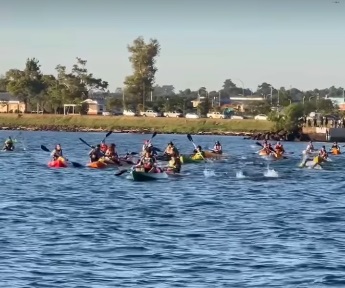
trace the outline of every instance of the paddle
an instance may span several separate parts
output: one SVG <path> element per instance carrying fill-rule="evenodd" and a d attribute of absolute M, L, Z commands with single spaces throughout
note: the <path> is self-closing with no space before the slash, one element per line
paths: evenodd
<path fill-rule="evenodd" d="M 82 167 L 84 166 L 82 165 L 81 164 L 76 162 L 70 161 L 66 159 L 68 161 L 75 167 L 77 168 Z M 51 153 L 49 152 L 51 152 L 46 146 L 42 145 L 40 146 L 43 151 Z"/>
<path fill-rule="evenodd" d="M 104 142 L 108 136 L 110 136 L 113 132 L 114 131 L 109 131 L 106 135 L 101 142 Z"/>
<path fill-rule="evenodd" d="M 195 144 L 191 135 L 192 134 L 187 134 L 187 137 L 189 141 L 193 144 L 194 148 L 198 151 L 196 144 Z M 205 161 L 206 162 L 207 162 L 205 158 L 204 157 L 201 152 L 198 152 L 198 153 Z"/>
<path fill-rule="evenodd" d="M 125 173 L 128 172 L 128 169 L 123 169 L 125 170 L 122 170 L 114 174 L 116 176 L 120 176 Z"/>

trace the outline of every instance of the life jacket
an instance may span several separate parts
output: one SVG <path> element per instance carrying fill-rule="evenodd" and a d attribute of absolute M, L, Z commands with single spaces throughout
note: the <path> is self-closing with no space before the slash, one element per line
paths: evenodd
<path fill-rule="evenodd" d="M 145 157 L 142 161 L 142 163 L 145 169 L 149 169 L 152 168 L 154 161 L 152 158 L 149 158 Z"/>
<path fill-rule="evenodd" d="M 321 150 L 319 156 L 325 159 L 329 156 L 328 155 L 326 151 L 325 150 Z"/>
<path fill-rule="evenodd" d="M 213 149 L 213 150 L 218 151 L 222 151 L 222 146 L 220 145 L 215 145 Z"/>

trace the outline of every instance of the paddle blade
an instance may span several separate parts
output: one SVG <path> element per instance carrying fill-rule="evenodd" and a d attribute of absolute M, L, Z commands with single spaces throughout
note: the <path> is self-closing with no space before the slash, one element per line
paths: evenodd
<path fill-rule="evenodd" d="M 187 134 L 187 137 L 189 141 L 193 142 L 193 138 L 192 138 L 191 134 Z"/>
<path fill-rule="evenodd" d="M 116 176 L 120 176 L 128 171 L 127 169 L 123 170 L 122 170 L 114 174 Z"/>
<path fill-rule="evenodd" d="M 254 143 L 257 145 L 263 147 L 263 145 L 261 143 L 257 142 Z"/>
<path fill-rule="evenodd" d="M 128 155 L 132 155 L 133 156 L 139 154 L 136 152 L 132 152 Z"/>
<path fill-rule="evenodd" d="M 73 162 L 71 161 L 72 166 L 76 168 L 80 168 L 84 166 L 83 165 L 79 163 L 75 162 Z"/>
<path fill-rule="evenodd" d="M 157 134 L 157 131 L 156 133 L 155 131 L 151 137 L 152 140 Z"/>
<path fill-rule="evenodd" d="M 50 152 L 50 151 L 46 146 L 42 145 L 40 146 L 43 151 Z"/>
<path fill-rule="evenodd" d="M 106 134 L 105 138 L 109 137 L 113 132 L 114 131 L 110 131 Z"/>

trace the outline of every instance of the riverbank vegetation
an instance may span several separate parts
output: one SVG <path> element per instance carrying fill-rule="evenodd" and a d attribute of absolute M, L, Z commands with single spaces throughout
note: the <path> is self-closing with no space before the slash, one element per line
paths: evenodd
<path fill-rule="evenodd" d="M 145 41 L 143 37 L 138 37 L 127 47 L 129 54 L 129 61 L 132 67 L 132 74 L 125 77 L 123 84 L 113 92 L 108 91 L 108 83 L 88 70 L 86 60 L 76 57 L 76 63 L 69 68 L 63 64 L 57 64 L 54 74 L 43 74 L 38 58 L 28 58 L 23 69 L 16 68 L 8 70 L 5 75 L 0 77 L 0 92 L 8 92 L 24 103 L 27 110 L 40 110 L 46 113 L 62 114 L 64 110 L 64 104 L 76 104 L 76 113 L 86 114 L 88 110 L 87 104 L 80 104 L 85 100 L 89 98 L 102 102 L 99 106 L 104 105 L 107 111 L 121 111 L 126 108 L 137 112 L 150 109 L 162 112 L 179 111 L 184 114 L 188 112 L 197 112 L 201 117 L 212 111 L 235 114 L 242 116 L 254 116 L 258 114 L 271 114 L 271 118 L 276 124 L 277 130 L 288 126 L 293 128 L 300 113 L 295 113 L 296 104 L 303 105 L 303 113 L 324 110 L 333 114 L 339 108 L 328 98 L 344 96 L 344 89 L 334 87 L 302 91 L 296 88 L 274 87 L 266 82 L 259 84 L 255 92 L 247 88 L 241 79 L 226 79 L 222 87 L 217 91 L 210 91 L 200 83 L 200 88 L 194 91 L 188 88 L 177 92 L 173 85 L 155 85 L 155 77 L 158 70 L 156 64 L 162 48 L 156 38 Z M 242 124 L 229 124 L 234 122 L 227 122 L 223 129 L 248 130 L 262 130 L 263 122 L 251 122 L 247 120 Z M 284 113 L 290 115 L 284 118 L 291 118 L 287 121 L 283 120 Z M 242 96 L 242 100 L 238 100 L 238 95 Z M 162 124 L 164 120 L 157 120 Z M 213 129 L 220 129 L 216 125 Z M 252 127 L 253 123 L 258 126 Z M 295 108 L 285 108 L 290 106 Z"/>
<path fill-rule="evenodd" d="M 75 115 L 71 116 L 53 115 L 22 114 L 18 115 L 10 114 L 0 114 L 0 125 L 3 127 L 17 128 L 21 127 L 30 128 L 41 130 L 57 130 L 74 131 L 84 129 L 94 129 L 117 130 L 121 131 L 128 130 L 140 132 L 151 131 L 157 131 L 163 133 L 199 133 L 203 132 L 212 133 L 239 132 L 246 132 L 244 133 L 269 131 L 273 128 L 273 123 L 269 121 L 251 120 L 205 119 L 166 118 L 162 117 L 154 118 L 115 116 L 97 116 Z"/>

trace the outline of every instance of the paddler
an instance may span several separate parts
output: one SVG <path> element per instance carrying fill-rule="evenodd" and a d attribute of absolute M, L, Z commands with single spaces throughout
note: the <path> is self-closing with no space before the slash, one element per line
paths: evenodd
<path fill-rule="evenodd" d="M 331 148 L 331 150 L 334 149 L 338 150 L 340 153 L 340 148 L 337 142 L 334 142 Z"/>
<path fill-rule="evenodd" d="M 108 147 L 105 143 L 105 141 L 102 141 L 100 145 L 100 148 L 101 152 L 106 153 L 106 152 L 108 148 Z"/>
<path fill-rule="evenodd" d="M 3 150 L 14 150 L 14 142 L 11 137 L 10 135 L 7 140 L 6 138 L 6 140 L 4 144 Z"/>
<path fill-rule="evenodd" d="M 167 148 L 165 149 L 164 154 L 168 156 L 169 157 L 170 157 L 175 154 L 179 155 L 179 153 L 178 149 L 177 149 L 172 141 L 171 140 L 168 144 Z"/>
<path fill-rule="evenodd" d="M 199 144 L 196 148 L 196 149 L 193 150 L 193 154 L 192 157 L 194 157 L 198 155 L 201 155 L 203 159 L 204 157 L 205 159 L 205 152 L 203 151 L 201 146 Z"/>
<path fill-rule="evenodd" d="M 99 144 L 97 144 L 95 148 L 94 148 L 89 152 L 90 162 L 96 162 L 101 158 L 102 158 L 104 154 L 101 150 L 101 145 Z"/>
<path fill-rule="evenodd" d="M 59 144 L 58 143 L 55 147 L 55 148 L 51 153 L 52 158 L 53 156 L 53 161 L 55 161 L 59 158 L 62 157 L 63 159 L 63 154 L 61 145 Z"/>
<path fill-rule="evenodd" d="M 321 150 L 320 148 L 319 156 L 326 160 L 328 158 L 328 154 L 326 150 L 325 146 L 322 146 Z"/>
<path fill-rule="evenodd" d="M 281 141 L 278 141 L 275 146 L 275 151 L 276 149 L 277 154 L 283 154 L 285 151 L 283 145 L 279 142 Z"/>
<path fill-rule="evenodd" d="M 115 143 L 112 143 L 108 148 L 104 155 L 105 159 L 105 161 L 110 162 L 112 164 L 116 164 L 120 165 L 120 161 L 119 161 L 117 152 L 116 151 L 116 147 Z"/>
<path fill-rule="evenodd" d="M 178 154 L 175 153 L 171 155 L 171 159 L 168 164 L 168 166 L 166 170 L 169 171 L 176 173 L 180 173 L 181 169 L 181 163 L 180 158 Z"/>
<path fill-rule="evenodd" d="M 141 158 L 136 166 L 138 168 L 143 168 L 145 172 L 153 172 L 155 169 L 155 160 L 151 153 L 152 152 L 148 149 L 146 149 L 144 156 Z"/>
<path fill-rule="evenodd" d="M 269 143 L 265 142 L 267 143 L 263 146 L 265 147 L 263 148 L 266 154 L 269 155 L 271 154 L 273 149 L 271 143 Z"/>
<path fill-rule="evenodd" d="M 310 141 L 306 149 L 307 154 L 309 152 L 313 152 L 315 149 L 313 145 L 313 143 L 314 142 Z"/>
<path fill-rule="evenodd" d="M 216 141 L 214 146 L 212 150 L 212 152 L 216 153 L 217 154 L 222 154 L 222 147 L 219 141 Z"/>

